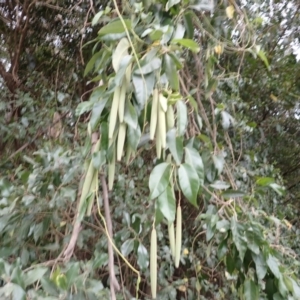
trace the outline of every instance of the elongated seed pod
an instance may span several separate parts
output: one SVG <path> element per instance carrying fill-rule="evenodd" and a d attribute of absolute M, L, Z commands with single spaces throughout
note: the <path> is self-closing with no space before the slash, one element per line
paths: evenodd
<path fill-rule="evenodd" d="M 92 161 L 91 160 L 87 171 L 85 177 L 84 182 L 82 188 L 79 205 L 78 208 L 78 210 L 80 213 L 85 202 L 86 198 L 90 192 L 91 186 L 96 170 L 94 169 Z M 86 214 L 84 213 L 83 214 L 79 214 L 83 216 Z"/>
<path fill-rule="evenodd" d="M 157 158 L 160 159 L 161 157 L 161 153 L 162 149 L 161 140 L 160 134 L 158 130 L 159 130 L 157 126 L 156 133 L 156 150 Z"/>
<path fill-rule="evenodd" d="M 158 127 L 159 133 L 161 140 L 161 146 L 164 150 L 166 147 L 166 115 L 164 111 L 159 104 L 158 113 Z"/>
<path fill-rule="evenodd" d="M 171 254 L 174 261 L 175 259 L 175 238 L 174 223 L 172 222 L 168 224 L 168 229 L 169 239 Z"/>
<path fill-rule="evenodd" d="M 120 67 L 120 65 L 122 58 L 126 55 L 128 55 L 128 49 L 130 46 L 128 39 L 124 37 L 119 42 L 112 56 L 112 64 L 115 71 L 117 73 Z"/>
<path fill-rule="evenodd" d="M 125 104 L 126 97 L 126 93 L 127 87 L 126 80 L 123 80 L 122 86 L 121 86 L 119 102 L 118 109 L 119 120 L 122 124 L 124 122 Z"/>
<path fill-rule="evenodd" d="M 117 119 L 119 103 L 121 91 L 121 87 L 116 87 L 115 90 L 113 97 L 113 98 L 110 115 L 109 126 L 109 139 L 112 139 L 115 128 L 116 123 Z"/>
<path fill-rule="evenodd" d="M 117 161 L 120 161 L 122 157 L 124 145 L 125 140 L 126 136 L 126 125 L 125 123 L 121 123 L 119 127 L 118 137 L 117 150 Z"/>
<path fill-rule="evenodd" d="M 150 140 L 153 140 L 156 131 L 158 116 L 158 90 L 156 89 L 154 89 L 153 94 L 152 106 L 151 110 L 150 127 Z"/>
<path fill-rule="evenodd" d="M 132 72 L 132 64 L 133 63 L 129 64 L 126 70 L 125 76 L 126 84 L 127 92 L 128 92 L 130 88 L 130 84 Z"/>
<path fill-rule="evenodd" d="M 182 215 L 181 206 L 178 206 L 177 208 L 176 231 L 175 250 L 175 267 L 178 268 L 179 266 L 180 259 L 181 253 L 182 235 Z"/>
<path fill-rule="evenodd" d="M 89 202 L 87 206 L 86 215 L 89 216 L 91 215 L 92 208 L 94 203 L 95 196 L 97 191 L 97 186 L 100 184 L 98 183 L 99 171 L 97 170 L 95 170 L 93 179 L 91 184 L 90 191 L 92 193 L 91 197 L 87 198 L 89 199 Z"/>
<path fill-rule="evenodd" d="M 168 106 L 167 103 L 167 98 L 163 96 L 164 95 L 160 93 L 159 96 L 159 102 L 161 107 L 166 114 Z"/>
<path fill-rule="evenodd" d="M 96 171 L 93 165 L 92 159 L 89 164 L 88 170 L 87 170 L 82 188 L 79 204 L 78 211 L 82 211 L 81 210 L 85 202 L 86 198 L 90 192 L 91 191 L 91 187 L 93 183 L 94 178 Z M 94 149 L 93 151 L 95 152 L 99 150 L 100 146 L 100 138 L 95 145 Z"/>
<path fill-rule="evenodd" d="M 150 278 L 151 290 L 152 298 L 155 299 L 156 299 L 157 289 L 157 237 L 156 230 L 157 229 L 153 228 L 151 234 L 150 256 Z"/>
<path fill-rule="evenodd" d="M 108 184 L 109 190 L 112 190 L 113 186 L 114 179 L 115 173 L 115 152 L 114 152 L 112 160 L 108 163 Z"/>
<path fill-rule="evenodd" d="M 167 129 L 169 130 L 175 126 L 175 122 L 174 111 L 172 105 L 169 105 L 167 111 L 166 115 L 167 125 Z"/>

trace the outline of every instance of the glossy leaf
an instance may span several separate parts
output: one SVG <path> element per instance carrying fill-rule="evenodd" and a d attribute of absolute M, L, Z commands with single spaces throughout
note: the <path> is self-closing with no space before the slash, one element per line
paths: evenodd
<path fill-rule="evenodd" d="M 196 170 L 199 180 L 200 186 L 203 186 L 204 180 L 204 167 L 202 159 L 199 153 L 196 149 L 191 146 L 187 146 L 186 148 L 185 146 L 185 162 L 190 165 Z"/>
<path fill-rule="evenodd" d="M 231 189 L 227 190 L 222 193 L 222 197 L 225 199 L 236 198 L 240 198 L 240 197 L 242 198 L 245 194 L 244 192 L 237 190 L 229 190 Z"/>
<path fill-rule="evenodd" d="M 186 36 L 188 39 L 192 39 L 194 36 L 194 28 L 192 18 L 192 12 L 190 11 L 186 11 L 183 17 L 186 31 Z"/>
<path fill-rule="evenodd" d="M 145 75 L 151 73 L 156 70 L 160 68 L 161 66 L 161 59 L 157 57 L 154 57 L 151 61 L 147 62 L 143 65 L 142 63 L 140 68 L 137 67 L 134 72 L 134 74 L 139 75 L 143 74 Z"/>
<path fill-rule="evenodd" d="M 244 230 L 243 225 L 242 225 L 236 221 L 235 217 L 232 217 L 231 220 L 231 230 L 234 243 L 239 253 L 239 257 L 243 262 L 244 258 L 247 248 L 247 241 L 244 235 Z"/>
<path fill-rule="evenodd" d="M 196 53 L 200 51 L 200 46 L 194 40 L 190 39 L 174 39 L 170 42 L 174 44 L 179 44 L 187 48 L 193 52 Z"/>
<path fill-rule="evenodd" d="M 269 256 L 266 262 L 271 271 L 278 280 L 281 276 L 281 272 L 280 272 L 278 263 L 277 259 L 273 256 L 269 254 Z"/>
<path fill-rule="evenodd" d="M 263 280 L 266 275 L 267 271 L 267 267 L 266 262 L 262 253 L 261 252 L 257 254 L 253 253 L 252 254 L 252 258 L 255 264 L 256 269 L 256 273 L 259 280 Z"/>
<path fill-rule="evenodd" d="M 47 271 L 48 269 L 44 267 L 38 267 L 31 270 L 26 273 L 25 282 L 25 287 L 26 287 L 32 284 L 38 280 L 40 280 Z"/>
<path fill-rule="evenodd" d="M 148 267 L 149 263 L 149 255 L 147 250 L 145 246 L 141 243 L 140 242 L 137 251 L 137 262 L 139 266 L 142 270 L 144 270 Z"/>
<path fill-rule="evenodd" d="M 167 186 L 163 193 L 158 196 L 157 203 L 158 207 L 164 216 L 168 221 L 168 222 L 172 222 L 175 220 L 176 208 L 176 200 L 174 196 L 174 193 L 171 187 L 169 186 Z"/>
<path fill-rule="evenodd" d="M 106 162 L 106 151 L 102 149 L 102 150 L 94 152 L 92 155 L 92 159 L 93 167 L 96 169 L 100 169 Z"/>
<path fill-rule="evenodd" d="M 244 299 L 247 300 L 259 300 L 259 289 L 257 285 L 251 280 L 246 280 L 244 283 L 243 287 L 244 291 Z"/>
<path fill-rule="evenodd" d="M 108 100 L 108 97 L 102 97 L 99 102 L 95 103 L 92 109 L 92 113 L 90 121 L 92 131 L 95 127 L 99 121 L 101 117 L 102 112 L 105 107 Z"/>
<path fill-rule="evenodd" d="M 90 60 L 87 64 L 84 72 L 84 76 L 86 76 L 89 72 L 93 71 L 92 70 L 95 66 L 95 64 L 96 60 L 100 58 L 103 54 L 103 50 L 100 51 L 94 54 Z"/>
<path fill-rule="evenodd" d="M 169 0 L 166 5 L 166 11 L 167 11 L 172 7 L 177 4 L 180 3 L 181 0 Z"/>
<path fill-rule="evenodd" d="M 131 149 L 135 151 L 137 148 L 141 138 L 141 130 L 139 126 L 136 127 L 136 128 L 129 126 L 127 128 L 127 140 L 131 148 Z"/>
<path fill-rule="evenodd" d="M 256 184 L 262 186 L 268 186 L 272 183 L 274 183 L 274 178 L 266 177 L 261 177 L 257 179 Z"/>
<path fill-rule="evenodd" d="M 117 34 L 124 33 L 125 31 L 125 29 L 121 20 L 119 18 L 118 20 L 111 22 L 104 26 L 99 30 L 98 35 L 102 37 L 103 36 L 110 34 Z M 131 30 L 131 20 L 125 19 L 124 20 L 127 30 Z"/>
<path fill-rule="evenodd" d="M 127 240 L 122 244 L 121 249 L 121 253 L 126 257 L 133 251 L 134 247 L 134 241 L 136 240 L 132 239 L 129 239 Z"/>
<path fill-rule="evenodd" d="M 133 83 L 134 87 L 135 96 L 141 110 L 142 109 L 143 109 L 146 103 L 146 102 L 152 93 L 154 87 L 155 81 L 155 75 L 154 73 L 150 73 L 150 74 L 142 76 L 134 75 L 132 78 Z"/>
<path fill-rule="evenodd" d="M 270 71 L 270 68 L 268 60 L 266 55 L 264 51 L 260 50 L 257 54 L 260 58 L 265 64 L 268 70 Z"/>
<path fill-rule="evenodd" d="M 176 137 L 176 129 L 172 129 L 168 131 L 167 136 L 167 144 L 172 155 L 174 159 L 178 166 L 181 163 L 183 155 L 183 141 L 182 137 Z"/>
<path fill-rule="evenodd" d="M 164 56 L 164 69 L 166 74 L 169 81 L 170 86 L 174 91 L 178 91 L 179 89 L 179 79 L 176 67 L 176 65 L 173 60 L 171 56 L 167 53 Z"/>
<path fill-rule="evenodd" d="M 157 198 L 158 196 L 164 192 L 167 187 L 169 183 L 170 177 L 171 165 L 168 163 L 160 163 L 153 169 L 150 175 L 149 182 L 150 196 L 150 200 Z"/>
<path fill-rule="evenodd" d="M 209 185 L 215 189 L 220 190 L 228 189 L 230 186 L 229 184 L 223 181 L 218 180 Z"/>
<path fill-rule="evenodd" d="M 186 163 L 184 163 L 179 166 L 178 173 L 179 183 L 181 190 L 186 198 L 190 201 L 190 203 L 197 207 L 198 207 L 197 201 L 197 197 L 200 185 L 199 178 L 195 169 L 190 165 Z"/>
<path fill-rule="evenodd" d="M 222 172 L 225 162 L 225 161 L 222 155 L 213 155 L 213 159 L 214 165 L 217 171 L 219 176 Z"/>
<path fill-rule="evenodd" d="M 134 129 L 137 127 L 138 123 L 138 119 L 137 112 L 135 108 L 131 103 L 130 101 L 126 101 L 125 105 L 125 109 L 124 120 L 128 125 Z"/>

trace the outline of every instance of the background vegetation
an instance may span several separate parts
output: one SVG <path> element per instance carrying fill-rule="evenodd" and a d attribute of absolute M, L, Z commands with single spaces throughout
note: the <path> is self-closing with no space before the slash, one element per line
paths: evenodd
<path fill-rule="evenodd" d="M 300 138 L 300 75 L 299 55 L 300 32 L 300 1 L 146 1 L 23 1 L 1 1 L 0 6 L 0 236 L 0 299 L 152 299 L 156 289 L 158 299 L 300 299 L 299 256 Z M 153 101 L 156 91 L 161 95 L 159 110 L 169 110 L 163 123 L 160 115 L 154 140 L 149 140 L 149 130 L 153 130 Z M 157 289 L 154 284 L 149 263 L 154 227 L 157 235 Z M 178 235 L 180 218 L 182 227 L 181 249 L 177 244 L 177 256 L 172 251 L 169 231 L 173 223 Z M 114 98 L 123 87 L 126 95 L 124 112 L 115 115 Z"/>

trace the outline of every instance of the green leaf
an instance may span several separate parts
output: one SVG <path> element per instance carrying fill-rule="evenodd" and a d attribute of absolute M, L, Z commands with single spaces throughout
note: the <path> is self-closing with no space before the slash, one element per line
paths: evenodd
<path fill-rule="evenodd" d="M 196 53 L 200 51 L 200 46 L 194 40 L 190 39 L 174 39 L 170 42 L 173 44 L 179 44 L 187 48 L 193 52 Z"/>
<path fill-rule="evenodd" d="M 187 115 L 187 108 L 185 103 L 181 100 L 177 101 L 177 131 L 179 136 L 183 136 L 185 133 L 187 125 L 188 120 Z"/>
<path fill-rule="evenodd" d="M 246 280 L 244 283 L 243 287 L 244 293 L 244 299 L 247 300 L 259 300 L 259 289 L 257 285 L 251 280 Z"/>
<path fill-rule="evenodd" d="M 257 54 L 259 57 L 265 64 L 268 70 L 270 71 L 270 68 L 269 63 L 264 51 L 262 50 L 261 50 L 257 52 Z"/>
<path fill-rule="evenodd" d="M 65 275 L 66 274 L 62 274 L 62 273 L 58 275 L 55 280 L 56 285 L 60 288 L 64 290 L 67 290 L 68 286 L 67 285 L 67 279 Z"/>
<path fill-rule="evenodd" d="M 130 55 L 125 55 L 121 60 L 118 71 L 117 70 L 116 75 L 114 79 L 116 84 L 116 86 L 121 86 L 123 84 L 126 71 L 128 67 L 132 60 L 132 56 Z"/>
<path fill-rule="evenodd" d="M 138 116 L 135 108 L 131 103 L 130 101 L 126 101 L 125 106 L 124 120 L 128 125 L 134 129 L 136 129 L 138 124 Z"/>
<path fill-rule="evenodd" d="M 92 113 L 90 121 L 92 131 L 93 130 L 94 130 L 101 117 L 102 112 L 105 107 L 108 100 L 108 97 L 102 97 L 99 102 L 95 103 L 92 109 Z"/>
<path fill-rule="evenodd" d="M 214 165 L 217 171 L 219 176 L 222 172 L 225 162 L 225 161 L 222 155 L 213 155 L 213 159 Z"/>
<path fill-rule="evenodd" d="M 137 254 L 137 262 L 139 266 L 142 270 L 144 270 L 148 267 L 149 263 L 149 257 L 148 252 L 145 246 L 141 243 L 140 242 L 138 247 Z"/>
<path fill-rule="evenodd" d="M 220 243 L 218 247 L 217 254 L 219 260 L 222 260 L 226 254 L 228 250 L 227 244 L 227 240 L 226 239 L 224 240 Z"/>
<path fill-rule="evenodd" d="M 274 183 L 274 178 L 266 177 L 261 177 L 256 180 L 256 184 L 262 186 L 268 186 L 272 183 Z"/>
<path fill-rule="evenodd" d="M 96 252 L 96 256 L 93 262 L 93 268 L 96 269 L 107 265 L 108 263 L 109 258 L 107 253 L 101 252 L 102 253 Z"/>
<path fill-rule="evenodd" d="M 242 197 L 241 198 L 246 194 L 244 192 L 237 190 L 230 190 L 232 189 L 225 191 L 221 194 L 224 199 L 238 198 Z"/>
<path fill-rule="evenodd" d="M 93 167 L 96 169 L 100 169 L 106 162 L 106 150 L 103 150 L 102 148 L 102 150 L 94 152 L 92 155 L 92 159 Z"/>
<path fill-rule="evenodd" d="M 46 293 L 54 296 L 58 296 L 58 291 L 54 283 L 49 279 L 45 277 L 41 277 L 41 284 L 43 289 Z"/>
<path fill-rule="evenodd" d="M 196 171 L 198 175 L 199 179 L 200 186 L 203 186 L 204 182 L 204 167 L 202 159 L 199 153 L 196 149 L 191 146 L 187 146 L 186 148 L 185 146 L 185 162 L 193 167 Z"/>
<path fill-rule="evenodd" d="M 219 180 L 215 181 L 211 184 L 209 185 L 215 189 L 220 190 L 228 189 L 230 186 L 229 184 L 223 181 Z"/>
<path fill-rule="evenodd" d="M 158 196 L 164 192 L 168 185 L 170 178 L 171 165 L 168 163 L 162 163 L 158 165 L 157 165 L 152 171 L 150 175 L 149 182 L 150 196 L 150 200 L 151 200 L 158 197 Z"/>
<path fill-rule="evenodd" d="M 80 267 L 79 262 L 75 262 L 77 263 L 72 263 L 70 267 L 66 273 L 65 276 L 66 274 L 67 285 L 67 289 L 71 288 L 71 286 L 75 283 L 75 279 L 79 276 Z"/>
<path fill-rule="evenodd" d="M 270 186 L 278 195 L 283 196 L 285 193 L 286 192 L 285 187 L 279 185 L 275 183 L 271 183 Z"/>
<path fill-rule="evenodd" d="M 197 196 L 199 189 L 200 185 L 199 178 L 195 169 L 190 165 L 186 163 L 182 163 L 184 164 L 181 164 L 178 170 L 179 184 L 182 191 L 184 195 L 190 202 L 192 204 L 197 207 L 198 207 L 197 202 Z"/>
<path fill-rule="evenodd" d="M 232 217 L 231 220 L 231 229 L 233 240 L 234 243 L 239 253 L 239 256 L 242 262 L 244 259 L 244 258 L 247 248 L 247 241 L 244 235 L 244 226 L 236 221 L 235 217 Z"/>
<path fill-rule="evenodd" d="M 125 29 L 121 20 L 119 18 L 118 20 L 111 22 L 101 28 L 98 33 L 99 36 L 102 37 L 106 35 L 111 35 L 113 34 L 117 36 L 117 34 L 124 33 L 125 31 Z M 131 20 L 127 19 L 124 19 L 124 22 L 126 26 L 127 30 L 131 30 L 132 28 L 131 24 Z"/>
<path fill-rule="evenodd" d="M 44 275 L 47 271 L 47 268 L 39 267 L 35 268 L 34 269 L 27 272 L 25 278 L 25 287 L 27 287 L 32 284 L 38 280 L 40 280 Z"/>
<path fill-rule="evenodd" d="M 227 112 L 225 111 L 221 111 L 221 117 L 222 119 L 221 124 L 224 130 L 228 130 L 231 124 L 234 124 L 234 120 L 232 116 Z"/>
<path fill-rule="evenodd" d="M 219 221 L 216 223 L 216 229 L 223 233 L 229 230 L 230 228 L 230 222 L 228 220 L 224 219 Z"/>
<path fill-rule="evenodd" d="M 288 290 L 286 285 L 284 281 L 283 282 L 283 278 L 281 275 L 278 281 L 278 287 L 279 291 L 282 296 L 286 297 L 288 293 Z"/>
<path fill-rule="evenodd" d="M 183 141 L 182 137 L 176 137 L 176 129 L 172 128 L 174 129 L 169 130 L 167 134 L 167 144 L 172 155 L 178 166 L 181 163 L 183 155 Z"/>
<path fill-rule="evenodd" d="M 0 288 L 0 296 L 3 296 L 2 299 L 6 299 L 21 300 L 25 300 L 26 298 L 26 292 L 18 285 L 10 282 L 5 285 L 5 286 Z M 12 298 L 11 296 L 12 293 Z"/>
<path fill-rule="evenodd" d="M 157 57 L 154 57 L 150 62 L 146 61 L 146 63 L 144 64 L 141 63 L 141 68 L 139 68 L 137 67 L 134 72 L 134 74 L 138 75 L 145 74 L 143 75 L 151 73 L 156 70 L 160 68 L 161 66 L 161 59 Z"/>
<path fill-rule="evenodd" d="M 174 196 L 174 193 L 171 187 L 169 186 L 167 186 L 163 193 L 158 196 L 157 203 L 158 207 L 164 216 L 168 221 L 169 222 L 174 222 L 175 218 L 176 208 L 176 200 Z"/>
<path fill-rule="evenodd" d="M 126 257 L 132 252 L 134 248 L 134 244 L 135 240 L 133 239 L 129 239 L 127 240 L 122 244 L 121 249 L 121 253 Z"/>
<path fill-rule="evenodd" d="M 16 284 L 22 287 L 23 288 L 25 288 L 24 282 L 24 278 L 23 273 L 20 267 L 19 266 L 18 264 L 13 270 L 11 276 L 11 281 Z"/>
<path fill-rule="evenodd" d="M 177 4 L 181 2 L 181 0 L 169 0 L 166 5 L 166 11 L 167 11 L 172 7 Z"/>
<path fill-rule="evenodd" d="M 100 58 L 103 54 L 104 50 L 103 49 L 98 52 L 94 54 L 87 64 L 84 72 L 84 77 L 94 68 L 96 60 Z"/>
<path fill-rule="evenodd" d="M 226 256 L 225 262 L 226 264 L 226 268 L 229 273 L 230 274 L 231 274 L 235 271 L 236 265 L 236 258 L 233 254 L 233 253 L 229 251 L 229 252 Z"/>
<path fill-rule="evenodd" d="M 149 73 L 151 74 L 145 75 L 142 77 L 137 75 L 133 75 L 132 79 L 134 87 L 134 90 L 135 96 L 141 110 L 145 107 L 146 102 L 150 96 L 153 90 L 155 82 L 155 74 L 153 73 Z"/>
<path fill-rule="evenodd" d="M 281 273 L 279 269 L 278 263 L 276 258 L 270 254 L 269 254 L 268 258 L 266 262 L 269 268 L 276 278 L 279 279 L 281 277 Z"/>
<path fill-rule="evenodd" d="M 196 0 L 189 2 L 192 4 L 188 7 L 190 7 L 198 11 L 204 11 L 202 10 L 210 11 L 212 12 L 214 8 L 214 2 L 212 1 Z"/>
<path fill-rule="evenodd" d="M 166 74 L 169 81 L 169 84 L 172 90 L 177 91 L 179 90 L 179 79 L 176 67 L 176 65 L 173 60 L 171 56 L 167 53 L 164 56 L 164 69 Z"/>
<path fill-rule="evenodd" d="M 93 102 L 89 101 L 83 101 L 85 102 L 81 102 L 77 107 L 75 111 L 75 116 L 79 116 L 89 111 L 93 108 L 94 104 Z"/>
<path fill-rule="evenodd" d="M 141 138 L 141 130 L 139 126 L 138 126 L 135 128 L 128 126 L 127 129 L 127 139 L 130 146 L 134 151 L 137 149 L 139 142 Z"/>
<path fill-rule="evenodd" d="M 192 12 L 190 11 L 186 11 L 184 14 L 183 18 L 186 30 L 186 36 L 188 39 L 192 39 L 194 35 L 194 28 L 192 18 Z"/>
<path fill-rule="evenodd" d="M 102 10 L 98 12 L 94 17 L 92 21 L 92 26 L 95 26 L 98 22 L 100 18 L 101 18 L 104 13 L 104 10 Z"/>
<path fill-rule="evenodd" d="M 259 280 L 263 280 L 266 275 L 267 271 L 267 267 L 266 262 L 262 253 L 260 252 L 259 254 L 251 253 L 253 261 L 254 261 L 256 268 L 256 273 Z"/>
<path fill-rule="evenodd" d="M 291 278 L 290 278 L 292 282 L 293 288 L 293 295 L 296 299 L 300 299 L 300 288 L 296 281 Z"/>

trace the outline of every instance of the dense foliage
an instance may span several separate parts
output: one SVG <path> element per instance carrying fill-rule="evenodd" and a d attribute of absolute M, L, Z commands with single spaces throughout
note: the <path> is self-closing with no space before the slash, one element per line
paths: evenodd
<path fill-rule="evenodd" d="M 300 6 L 298 1 L 188 1 L 89 1 L 43 1 L 5 1 L 0 7 L 0 34 L 1 38 L 0 81 L 1 94 L 0 107 L 0 299 L 300 299 L 299 203 L 300 154 L 298 150 L 300 133 L 299 80 L 299 20 Z"/>

